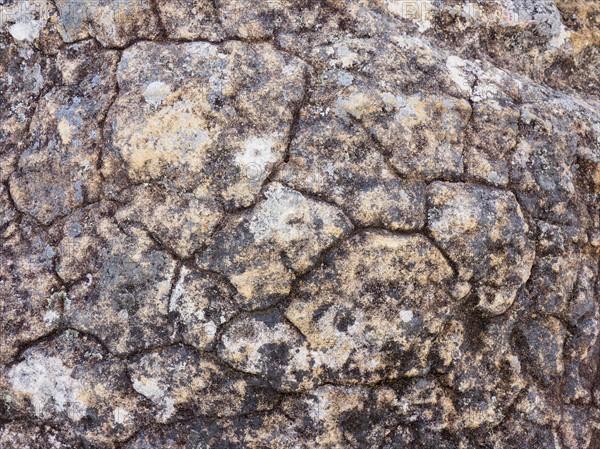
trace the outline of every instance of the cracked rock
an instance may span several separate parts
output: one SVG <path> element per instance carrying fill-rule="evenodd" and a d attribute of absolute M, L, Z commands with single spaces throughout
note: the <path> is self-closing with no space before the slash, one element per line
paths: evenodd
<path fill-rule="evenodd" d="M 179 277 L 170 297 L 169 312 L 176 315 L 176 321 L 181 327 L 182 338 L 184 342 L 201 350 L 208 350 L 212 348 L 216 340 L 219 328 L 234 317 L 238 312 L 238 308 L 234 302 L 232 288 L 222 279 L 214 274 L 190 269 L 184 266 L 180 272 Z"/>
<path fill-rule="evenodd" d="M 120 354 L 132 353 L 139 349 L 156 346 L 168 342 L 173 331 L 168 319 L 168 304 L 177 262 L 167 253 L 156 248 L 154 243 L 143 230 L 136 228 L 122 229 L 111 217 L 114 212 L 114 204 L 101 203 L 83 209 L 72 215 L 65 221 L 55 226 L 54 230 L 60 239 L 57 250 L 59 261 L 56 272 L 62 279 L 73 284 L 68 291 L 68 305 L 65 309 L 65 317 L 74 328 L 98 335 L 112 352 Z"/>
<path fill-rule="evenodd" d="M 596 0 L 404 0 L 0 0 L 0 449 L 525 449 L 600 449 L 600 3 Z"/>
<path fill-rule="evenodd" d="M 8 228 L 3 232 L 0 259 L 3 263 L 3 270 L 0 275 L 0 286 L 2 322 L 0 326 L 0 363 L 8 363 L 16 356 L 19 348 L 57 329 L 61 319 L 64 293 L 59 291 L 60 285 L 52 271 L 54 251 L 43 235 L 35 235 L 40 230 L 30 223 L 23 223 L 20 227 Z"/>
<path fill-rule="evenodd" d="M 152 402 L 156 410 L 156 421 L 166 422 L 177 417 L 202 415 L 219 417 L 241 415 L 256 411 L 263 411 L 272 408 L 275 402 L 275 397 L 270 389 L 251 376 L 247 379 L 210 359 L 198 355 L 192 350 L 185 347 L 174 347 L 144 355 L 133 360 L 129 365 L 129 372 L 134 389 Z"/>
<path fill-rule="evenodd" d="M 280 179 L 292 187 L 323 197 L 344 209 L 348 215 L 363 226 L 379 226 L 394 230 L 414 230 L 422 228 L 425 222 L 425 198 L 423 182 L 400 180 L 382 156 L 374 147 L 365 131 L 354 125 L 346 124 L 339 120 L 322 119 L 301 121 L 300 129 L 292 142 L 289 162 L 284 166 L 279 174 Z M 339 156 L 343 148 L 343 157 Z"/>
<path fill-rule="evenodd" d="M 34 416 L 57 427 L 65 425 L 94 444 L 102 445 L 114 440 L 125 440 L 133 434 L 139 425 L 138 418 L 142 411 L 142 404 L 129 385 L 123 382 L 125 378 L 125 364 L 108 356 L 100 345 L 93 340 L 75 331 L 67 331 L 51 341 L 39 344 L 25 351 L 20 362 L 11 367 L 5 374 L 11 406 L 31 411 Z"/>
<path fill-rule="evenodd" d="M 63 40 L 68 43 L 94 37 L 105 47 L 125 47 L 137 39 L 151 39 L 157 37 L 160 32 L 158 20 L 152 9 L 152 0 L 102 0 L 90 2 L 73 2 L 66 0 L 56 0 L 56 5 L 59 17 L 59 31 Z"/>
<path fill-rule="evenodd" d="M 518 203 L 512 194 L 488 188 L 457 183 L 444 183 L 434 182 L 429 189 L 428 230 L 433 238 L 457 265 L 460 278 L 474 284 L 477 303 L 477 307 L 486 313 L 494 315 L 503 313 L 514 301 L 518 290 L 529 278 L 534 257 L 534 248 L 527 235 L 528 227 Z"/>
<path fill-rule="evenodd" d="M 218 204 L 208 199 L 197 198 L 190 194 L 166 191 L 158 187 L 140 187 L 131 192 L 132 199 L 129 206 L 120 209 L 116 215 L 118 221 L 124 223 L 138 223 L 148 230 L 154 238 L 174 252 L 179 257 L 184 259 L 189 257 L 206 244 L 212 233 L 223 216 Z"/>
<path fill-rule="evenodd" d="M 138 43 L 124 51 L 117 71 L 120 93 L 107 118 L 107 134 L 115 153 L 123 162 L 129 178 L 136 182 L 166 179 L 177 189 L 194 192 L 198 198 L 217 197 L 231 207 L 247 207 L 254 203 L 262 185 L 276 165 L 283 160 L 293 117 L 293 109 L 303 96 L 305 67 L 298 59 L 278 52 L 266 44 L 248 44 L 232 41 L 221 45 L 198 42 L 186 44 L 172 44 Z M 150 59 L 156 61 L 152 70 L 144 70 L 145 62 Z M 277 80 L 276 73 L 286 73 L 285 83 Z"/>
<path fill-rule="evenodd" d="M 440 331 L 452 308 L 454 280 L 452 269 L 442 254 L 428 239 L 421 235 L 396 235 L 389 233 L 366 232 L 355 236 L 329 255 L 322 265 L 299 285 L 285 314 L 306 337 L 313 351 L 317 351 L 326 377 L 334 381 L 374 382 L 406 376 L 415 376 L 428 371 L 428 355 L 436 333 Z"/>
<path fill-rule="evenodd" d="M 101 179 L 97 166 L 102 138 L 100 125 L 101 117 L 107 110 L 115 89 L 115 81 L 111 68 L 115 68 L 118 58 L 116 52 L 99 50 L 93 43 L 85 42 L 67 48 L 56 57 L 60 72 L 60 84 L 41 97 L 31 125 L 33 142 L 20 156 L 17 171 L 11 176 L 10 189 L 17 207 L 27 212 L 46 225 L 59 217 L 65 216 L 88 202 L 95 201 L 99 198 Z"/>
<path fill-rule="evenodd" d="M 334 206 L 309 198 L 298 192 L 276 183 L 266 188 L 263 201 L 259 202 L 250 212 L 232 218 L 213 237 L 206 250 L 198 259 L 201 267 L 216 271 L 226 276 L 237 290 L 237 302 L 243 309 L 253 309 L 268 306 L 291 291 L 292 283 L 297 276 L 306 272 L 316 263 L 320 254 L 351 230 L 352 226 L 343 213 Z"/>

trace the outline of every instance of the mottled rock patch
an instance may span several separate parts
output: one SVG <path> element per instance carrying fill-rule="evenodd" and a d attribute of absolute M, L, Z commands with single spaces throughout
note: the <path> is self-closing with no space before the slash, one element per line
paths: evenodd
<path fill-rule="evenodd" d="M 100 0 L 88 2 L 0 0 L 0 449 L 382 448 L 596 449 L 600 431 L 600 84 L 600 8 L 595 0 L 400 1 L 394 0 Z"/>

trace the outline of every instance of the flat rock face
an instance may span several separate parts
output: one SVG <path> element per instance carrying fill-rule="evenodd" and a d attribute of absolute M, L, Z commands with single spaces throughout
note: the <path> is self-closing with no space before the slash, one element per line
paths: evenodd
<path fill-rule="evenodd" d="M 600 431 L 600 4 L 594 0 L 401 1 L 391 0 L 98 0 L 89 2 L 0 0 L 0 449 L 196 449 L 200 448 L 599 449 Z"/>

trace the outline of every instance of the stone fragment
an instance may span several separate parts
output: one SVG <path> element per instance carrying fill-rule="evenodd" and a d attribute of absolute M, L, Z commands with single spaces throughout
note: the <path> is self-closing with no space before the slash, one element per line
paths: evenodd
<path fill-rule="evenodd" d="M 460 278 L 474 284 L 478 308 L 483 312 L 490 315 L 496 315 L 504 313 L 514 301 L 518 290 L 529 278 L 535 254 L 533 245 L 527 235 L 528 227 L 518 203 L 513 195 L 504 191 L 461 183 L 446 183 L 436 182 L 431 184 L 428 191 L 429 205 L 427 229 L 433 239 L 448 255 L 453 262 L 457 264 Z"/>
<path fill-rule="evenodd" d="M 4 185 L 0 185 L 0 228 L 2 228 L 8 224 L 17 217 L 17 212 L 13 206 L 9 191 Z"/>
<path fill-rule="evenodd" d="M 527 380 L 519 354 L 512 349 L 514 318 L 502 316 L 485 320 L 475 320 L 465 323 L 464 329 L 451 361 L 445 371 L 444 383 L 458 394 L 452 402 L 457 414 L 452 426 L 466 430 L 490 429 L 500 425 L 527 384 Z"/>
<path fill-rule="evenodd" d="M 566 449 L 572 449 L 592 447 L 595 442 L 591 441 L 595 434 L 592 423 L 598 421 L 599 414 L 597 409 L 587 409 L 579 407 L 571 406 L 565 408 L 562 418 L 561 425 L 559 429 L 562 442 Z"/>
<path fill-rule="evenodd" d="M 77 446 L 77 438 L 72 435 L 67 435 L 62 431 L 58 431 L 48 426 L 35 426 L 26 421 L 16 421 L 0 426 L 0 445 L 7 448 L 16 447 L 22 447 L 30 449 L 70 449 Z"/>
<path fill-rule="evenodd" d="M 293 420 L 293 424 L 301 433 L 303 429 L 310 435 L 309 440 L 315 441 L 322 447 L 341 447 L 342 441 L 350 447 L 379 447 L 395 425 L 398 419 L 397 415 L 400 405 L 398 401 L 396 391 L 386 386 L 370 388 L 361 386 L 348 386 L 326 385 L 313 390 L 301 396 L 296 400 L 287 397 L 282 404 L 283 412 Z M 308 441 L 305 447 L 310 447 Z"/>
<path fill-rule="evenodd" d="M 128 366 L 133 388 L 152 402 L 156 412 L 155 419 L 161 423 L 192 416 L 203 416 L 218 417 L 240 415 L 269 409 L 274 406 L 276 398 L 267 385 L 252 377 L 247 378 L 230 370 L 208 357 L 200 356 L 192 349 L 182 346 L 175 346 L 136 357 Z"/>
<path fill-rule="evenodd" d="M 283 159 L 293 118 L 293 109 L 302 97 L 304 88 L 304 64 L 298 59 L 277 51 L 269 44 L 249 44 L 233 41 L 219 46 L 202 42 L 179 44 L 137 43 L 123 52 L 118 71 L 120 93 L 108 116 L 106 133 L 116 155 L 123 160 L 129 178 L 134 182 L 161 180 L 180 190 L 192 191 L 199 197 L 216 196 L 234 208 L 251 206 L 270 173 Z M 147 100 L 147 88 L 157 82 L 165 83 L 164 98 Z M 143 69 L 148 60 L 156 61 L 152 70 Z M 285 83 L 280 76 L 285 73 Z"/>
<path fill-rule="evenodd" d="M 77 329 L 89 332 L 99 337 L 112 353 L 129 354 L 141 349 L 168 343 L 173 331 L 168 319 L 168 303 L 177 261 L 166 253 L 156 248 L 154 242 L 145 232 L 134 227 L 122 229 L 112 217 L 115 212 L 115 205 L 110 203 L 100 203 L 80 210 L 54 226 L 52 231 L 58 241 L 57 250 L 58 255 L 57 274 L 72 286 L 68 290 L 69 301 L 64 313 L 71 325 Z"/>
<path fill-rule="evenodd" d="M 482 86 L 475 89 L 477 102 L 473 104 L 472 116 L 466 131 L 467 136 L 464 155 L 466 173 L 479 181 L 500 186 L 506 186 L 509 182 L 509 167 L 507 155 L 517 144 L 519 117 L 518 109 L 509 96 L 501 92 L 502 87 L 497 84 L 484 84 L 480 82 Z"/>
<path fill-rule="evenodd" d="M 550 449 L 560 449 L 564 447 L 559 432 L 552 427 L 535 425 L 527 421 L 516 418 L 510 418 L 497 430 L 491 434 L 488 440 L 488 444 L 494 444 L 503 449 L 519 449 L 524 445 L 534 447 L 538 446 Z"/>
<path fill-rule="evenodd" d="M 292 283 L 297 276 L 306 272 L 316 263 L 318 258 L 323 252 L 351 230 L 352 226 L 344 214 L 335 207 L 306 197 L 300 193 L 275 182 L 264 190 L 264 199 L 251 210 L 243 214 L 232 218 L 214 235 L 205 252 L 198 257 L 199 265 L 203 268 L 219 272 L 228 278 L 238 291 L 236 302 L 244 309 L 253 309 L 268 306 L 290 292 Z"/>
<path fill-rule="evenodd" d="M 223 31 L 219 24 L 219 10 L 214 2 L 207 0 L 163 0 L 157 3 L 161 21 L 164 25 L 168 37 L 172 39 L 191 40 L 207 40 L 211 41 L 223 39 Z"/>
<path fill-rule="evenodd" d="M 38 97 L 48 82 L 50 62 L 37 51 L 29 56 L 22 52 L 20 47 L 14 43 L 8 33 L 0 33 L 0 58 L 3 62 L 0 72 L 0 96 L 1 100 L 0 105 L 0 154 L 6 159 L 8 151 L 17 146 L 21 152 L 28 143 L 28 127 L 37 105 Z M 2 10 L 0 17 L 7 12 Z M 27 89 L 21 88 L 28 85 Z M 6 180 L 3 175 L 2 180 Z"/>
<path fill-rule="evenodd" d="M 217 449 L 225 446 L 262 448 L 271 447 L 291 447 L 303 449 L 318 447 L 336 448 L 349 447 L 379 447 L 396 424 L 395 412 L 398 407 L 395 393 L 391 388 L 379 387 L 372 389 L 354 386 L 323 386 L 310 393 L 283 399 L 280 409 L 248 416 L 217 420 L 193 420 L 171 426 L 144 430 L 125 447 L 129 449 L 184 449 L 200 447 L 210 449 Z"/>
<path fill-rule="evenodd" d="M 577 147 L 582 146 L 572 123 L 579 123 L 581 114 L 570 112 L 563 101 L 554 99 L 547 95 L 541 96 L 540 101 L 551 101 L 552 108 L 539 108 L 536 103 L 527 104 L 521 107 L 521 139 L 511 155 L 511 183 L 515 188 L 520 203 L 528 215 L 555 224 L 585 228 L 589 220 L 588 213 L 579 198 L 576 186 L 574 156 L 578 151 Z"/>
<path fill-rule="evenodd" d="M 450 97 L 424 97 L 420 95 L 407 96 L 401 95 L 387 96 L 383 99 L 388 113 L 367 123 L 378 142 L 392 151 L 391 162 L 401 175 L 408 178 L 427 179 L 458 177 L 464 171 L 463 160 L 464 130 L 472 111 L 468 102 Z M 349 101 L 355 101 L 351 96 Z"/>
<path fill-rule="evenodd" d="M 397 400 L 398 405 L 397 410 L 400 422 L 397 427 L 387 440 L 386 448 L 408 448 L 418 440 L 425 447 L 448 447 L 443 434 L 453 427 L 457 417 L 457 413 L 451 399 L 438 382 L 424 379 L 411 379 L 402 390 Z"/>

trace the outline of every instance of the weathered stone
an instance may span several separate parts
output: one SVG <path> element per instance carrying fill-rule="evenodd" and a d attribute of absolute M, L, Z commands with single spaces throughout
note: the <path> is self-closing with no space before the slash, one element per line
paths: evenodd
<path fill-rule="evenodd" d="M 423 228 L 425 221 L 425 194 L 424 183 L 417 181 L 406 181 L 399 179 L 380 153 L 376 149 L 364 130 L 352 124 L 346 124 L 339 120 L 322 118 L 315 121 L 301 121 L 291 147 L 289 162 L 282 167 L 278 177 L 289 186 L 323 197 L 337 205 L 362 226 L 379 226 L 394 230 L 411 230 Z"/>
<path fill-rule="evenodd" d="M 152 402 L 156 411 L 155 419 L 159 422 L 166 422 L 177 418 L 202 415 L 220 417 L 225 416 L 242 415 L 252 412 L 267 410 L 274 406 L 276 398 L 269 388 L 253 377 L 246 378 L 207 357 L 201 357 L 191 349 L 184 347 L 173 347 L 137 357 L 129 364 L 128 369 L 134 389 Z"/>
<path fill-rule="evenodd" d="M 37 106 L 38 98 L 48 81 L 48 75 L 49 61 L 37 52 L 28 56 L 13 40 L 8 33 L 1 33 L 0 38 L 0 57 L 3 62 L 0 72 L 0 97 L 2 101 L 0 108 L 0 152 L 4 159 L 12 147 L 18 147 L 21 152 L 28 141 L 28 129 L 31 117 Z M 7 12 L 2 9 L 1 17 Z M 22 88 L 28 86 L 27 90 Z"/>
<path fill-rule="evenodd" d="M 286 391 L 292 391 L 309 388 L 318 383 L 315 361 L 313 355 L 304 338 L 297 329 L 280 314 L 276 312 L 255 313 L 251 316 L 243 316 L 231 322 L 222 334 L 218 350 L 219 356 L 229 364 L 242 372 L 263 376 L 276 389 Z"/>
<path fill-rule="evenodd" d="M 65 435 L 61 432 L 48 426 L 34 426 L 30 423 L 26 421 L 16 421 L 0 426 L 0 444 L 4 447 L 25 447 L 29 449 L 70 449 L 77 446 L 77 438 L 71 435 Z"/>
<path fill-rule="evenodd" d="M 479 321 L 467 322 L 461 332 L 455 337 L 451 335 L 450 340 L 456 343 L 450 356 L 451 360 L 444 369 L 444 382 L 459 396 L 454 396 L 453 404 L 456 414 L 452 424 L 454 428 L 468 430 L 491 429 L 501 424 L 527 384 L 523 367 L 518 353 L 512 350 L 513 330 L 514 318 L 502 316 L 488 321 Z"/>
<path fill-rule="evenodd" d="M 58 257 L 57 272 L 62 279 L 72 285 L 67 292 L 69 300 L 65 310 L 66 319 L 75 328 L 97 335 L 112 352 L 120 354 L 132 353 L 140 349 L 168 343 L 173 332 L 172 326 L 168 319 L 169 298 L 176 266 L 176 261 L 164 251 L 159 250 L 145 232 L 134 227 L 122 229 L 112 217 L 116 208 L 113 204 L 101 203 L 83 209 L 73 214 L 66 220 L 56 225 L 53 230 L 59 242 L 57 248 Z"/>
<path fill-rule="evenodd" d="M 276 51 L 269 44 L 248 44 L 234 42 L 218 45 L 199 42 L 186 44 L 167 44 L 139 43 L 124 51 L 118 70 L 120 93 L 107 119 L 108 138 L 115 151 L 123 160 L 132 181 L 168 180 L 175 187 L 182 190 L 193 190 L 198 197 L 217 196 L 232 207 L 247 207 L 255 201 L 263 183 L 275 166 L 283 160 L 293 116 L 293 109 L 302 97 L 304 85 L 304 65 L 297 59 Z M 151 71 L 143 68 L 148 59 L 156 61 Z M 286 74 L 285 84 L 274 75 L 282 72 Z"/>
<path fill-rule="evenodd" d="M 7 229 L 1 238 L 0 253 L 0 260 L 2 267 L 0 274 L 0 312 L 2 318 L 0 322 L 0 364 L 9 363 L 21 347 L 57 329 L 61 320 L 64 293 L 59 291 L 60 285 L 53 271 L 53 260 L 54 252 L 46 236 L 30 223 L 26 222 L 16 229 Z"/>
<path fill-rule="evenodd" d="M 234 303 L 233 297 L 234 293 L 227 283 L 214 274 L 190 269 L 184 266 L 181 270 L 176 284 L 171 294 L 169 306 L 169 312 L 176 315 L 176 323 L 180 326 L 182 338 L 184 342 L 201 350 L 207 350 L 212 349 L 220 327 L 236 315 L 238 308 Z"/>
<path fill-rule="evenodd" d="M 198 420 L 190 421 L 167 428 L 144 431 L 128 445 L 126 449 L 140 449 L 150 447 L 158 449 L 179 449 L 197 447 L 216 449 L 226 446 L 243 447 L 293 447 L 308 449 L 316 446 L 340 449 L 344 447 L 376 447 L 382 443 L 393 427 L 396 421 L 394 414 L 398 407 L 396 395 L 392 389 L 384 387 L 372 389 L 360 387 L 324 386 L 311 393 L 284 400 L 281 405 L 281 409 L 262 414 L 217 421 Z"/>
<path fill-rule="evenodd" d="M 353 237 L 327 257 L 322 266 L 300 283 L 286 312 L 286 316 L 306 337 L 313 351 L 318 351 L 319 365 L 326 371 L 325 377 L 334 381 L 375 382 L 384 379 L 422 375 L 429 370 L 428 355 L 435 335 L 440 331 L 453 306 L 454 278 L 452 269 L 438 249 L 426 238 L 420 235 L 399 236 L 390 233 L 366 232 Z"/>
<path fill-rule="evenodd" d="M 162 23 L 163 23 L 168 37 L 172 39 L 193 40 L 217 40 L 223 38 L 223 32 L 219 24 L 219 10 L 215 7 L 215 3 L 209 0 L 164 0 L 157 3 L 158 9 Z"/>
<path fill-rule="evenodd" d="M 20 157 L 18 170 L 11 177 L 10 190 L 17 207 L 33 216 L 44 224 L 48 224 L 57 218 L 68 214 L 80 207 L 99 198 L 101 179 L 97 166 L 102 138 L 100 126 L 101 118 L 106 112 L 114 94 L 115 84 L 114 72 L 118 57 L 116 52 L 101 50 L 90 41 L 65 48 L 57 57 L 60 71 L 60 83 L 52 90 L 41 97 L 31 125 L 33 142 Z"/>
<path fill-rule="evenodd" d="M 483 312 L 494 315 L 503 313 L 511 306 L 519 289 L 529 278 L 534 258 L 534 248 L 527 235 L 528 228 L 518 203 L 512 194 L 503 191 L 460 183 L 444 183 L 434 182 L 429 189 L 429 204 L 427 228 L 432 237 L 457 265 L 460 278 L 473 284 L 478 306 Z"/>
<path fill-rule="evenodd" d="M 306 197 L 300 193 L 275 182 L 264 190 L 264 200 L 260 202 L 250 211 L 239 216 L 234 216 L 214 235 L 205 252 L 199 256 L 198 260 L 201 267 L 216 271 L 226 276 L 238 291 L 236 302 L 244 309 L 253 309 L 268 306 L 290 292 L 292 283 L 297 276 L 306 272 L 315 264 L 322 252 L 351 230 L 352 226 L 343 213 L 333 206 Z"/>
<path fill-rule="evenodd" d="M 563 349 L 566 334 L 566 330 L 562 324 L 555 318 L 550 317 L 545 319 L 537 319 L 524 324 L 520 329 L 519 336 L 522 343 L 523 356 L 533 375 L 537 377 L 543 384 L 547 385 L 555 381 L 564 371 Z"/>
<path fill-rule="evenodd" d="M 5 374 L 9 388 L 10 400 L 14 407 L 25 409 L 34 416 L 53 425 L 73 429 L 77 435 L 99 447 L 111 447 L 111 441 L 128 439 L 139 427 L 138 419 L 143 413 L 142 403 L 128 384 L 123 381 L 126 377 L 125 364 L 107 355 L 99 344 L 75 331 L 67 331 L 45 343 L 41 343 L 25 351 L 21 360 L 10 368 Z"/>
<path fill-rule="evenodd" d="M 99 0 L 84 3 L 67 0 L 0 0 L 0 449 L 380 448 L 385 449 L 597 449 L 600 432 L 600 306 L 600 3 L 596 0 L 405 1 L 401 0 Z"/>
<path fill-rule="evenodd" d="M 0 228 L 1 228 L 8 224 L 17 216 L 17 212 L 13 206 L 8 189 L 3 185 L 0 188 Z"/>
<path fill-rule="evenodd" d="M 495 84 L 479 82 L 475 90 L 474 97 L 477 101 L 473 105 L 472 117 L 468 128 L 465 149 L 465 170 L 468 175 L 479 181 L 500 186 L 508 186 L 510 170 L 506 155 L 517 145 L 519 118 L 519 112 L 509 96 L 500 94 L 502 88 Z"/>
<path fill-rule="evenodd" d="M 60 33 L 65 42 L 72 42 L 92 37 L 98 40 L 105 47 L 125 47 L 137 39 L 151 39 L 157 37 L 160 31 L 157 16 L 152 12 L 152 0 L 99 0 L 91 2 L 74 2 L 66 0 L 56 0 L 56 5 L 59 13 Z"/>
<path fill-rule="evenodd" d="M 191 194 L 166 191 L 158 187 L 146 187 L 142 186 L 135 189 L 131 194 L 131 199 L 128 205 L 120 209 L 115 216 L 120 223 L 139 223 L 150 232 L 155 239 L 175 253 L 181 258 L 188 258 L 205 244 L 220 221 L 223 215 L 218 204 L 210 200 L 200 199 Z"/>

